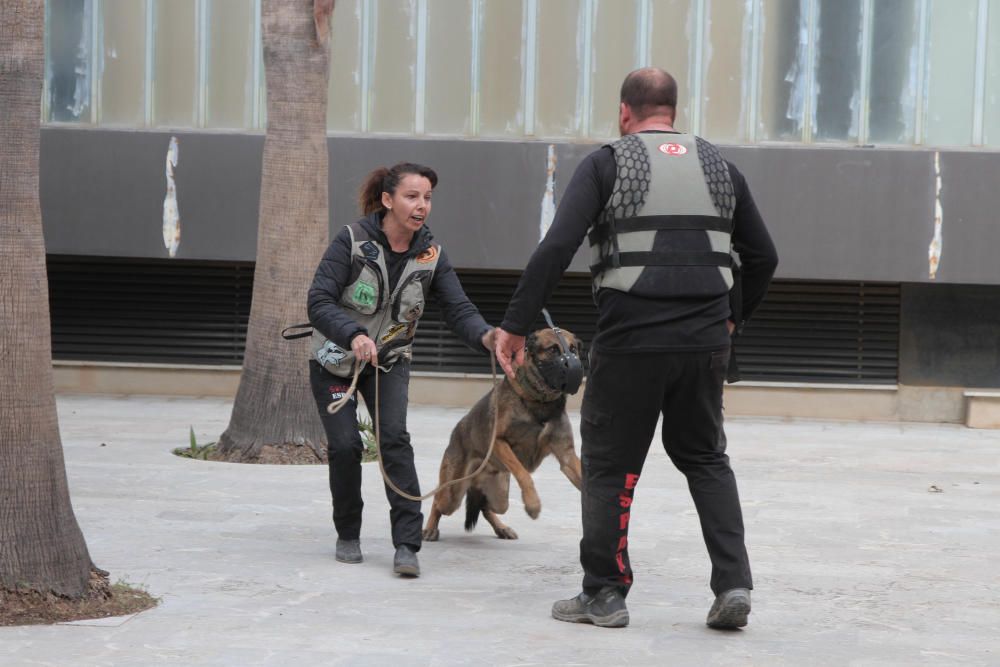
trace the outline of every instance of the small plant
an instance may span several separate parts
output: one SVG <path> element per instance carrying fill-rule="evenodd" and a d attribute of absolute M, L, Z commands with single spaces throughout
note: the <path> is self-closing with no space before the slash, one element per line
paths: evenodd
<path fill-rule="evenodd" d="M 375 447 L 375 433 L 371 419 L 359 418 L 358 425 L 364 447 L 364 451 L 362 459 L 363 462 L 369 462 L 377 460 L 377 455 Z"/>
<path fill-rule="evenodd" d="M 192 427 L 190 427 L 189 442 L 189 446 L 176 448 L 172 451 L 175 455 L 193 459 L 208 460 L 214 451 L 215 442 L 200 445 L 197 443 L 195 434 Z"/>

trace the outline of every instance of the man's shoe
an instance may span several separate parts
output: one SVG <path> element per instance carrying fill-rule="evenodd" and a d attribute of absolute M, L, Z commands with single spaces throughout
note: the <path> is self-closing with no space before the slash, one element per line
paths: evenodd
<path fill-rule="evenodd" d="M 354 564 L 363 562 L 363 556 L 360 547 L 360 540 L 356 539 L 352 540 L 346 540 L 338 538 L 336 544 L 335 559 L 340 562 Z"/>
<path fill-rule="evenodd" d="M 708 614 L 706 622 L 709 627 L 717 629 L 733 629 L 747 626 L 747 618 L 751 610 L 750 590 L 743 588 L 736 588 L 725 591 L 717 596 Z"/>
<path fill-rule="evenodd" d="M 397 547 L 394 558 L 394 566 L 393 571 L 397 574 L 410 577 L 419 577 L 420 573 L 420 568 L 416 553 L 413 548 L 408 545 L 402 544 Z"/>
<path fill-rule="evenodd" d="M 626 627 L 629 622 L 629 616 L 624 597 L 618 587 L 606 586 L 593 595 L 583 592 L 573 599 L 557 601 L 552 608 L 552 617 L 560 621 L 584 623 L 590 623 L 602 627 Z"/>

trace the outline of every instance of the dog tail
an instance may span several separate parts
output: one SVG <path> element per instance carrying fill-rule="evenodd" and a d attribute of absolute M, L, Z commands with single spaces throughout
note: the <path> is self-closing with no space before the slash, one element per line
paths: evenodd
<path fill-rule="evenodd" d="M 473 531 L 481 513 L 487 506 L 487 498 L 480 490 L 471 488 L 467 492 L 465 504 L 466 508 L 466 518 L 464 527 L 467 532 Z"/>

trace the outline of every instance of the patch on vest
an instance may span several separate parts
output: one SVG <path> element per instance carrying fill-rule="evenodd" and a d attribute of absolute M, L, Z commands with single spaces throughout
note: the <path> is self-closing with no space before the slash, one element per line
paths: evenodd
<path fill-rule="evenodd" d="M 365 258 L 369 260 L 376 260 L 379 256 L 379 250 L 376 244 L 369 240 L 364 242 L 360 247 L 360 249 Z"/>
<path fill-rule="evenodd" d="M 339 367 L 341 363 L 347 356 L 347 352 L 332 342 L 328 340 L 316 353 L 317 360 L 321 365 Z"/>
<path fill-rule="evenodd" d="M 380 338 L 380 342 L 386 343 L 396 337 L 396 336 L 407 328 L 407 324 L 395 324 L 387 330 L 385 334 Z"/>
<path fill-rule="evenodd" d="M 352 297 L 356 304 L 367 307 L 374 306 L 376 298 L 376 290 L 374 286 L 364 282 L 358 282 L 355 287 Z"/>
<path fill-rule="evenodd" d="M 438 250 L 436 246 L 432 246 L 418 255 L 414 260 L 418 263 L 424 264 L 433 262 L 438 257 Z"/>
<path fill-rule="evenodd" d="M 663 143 L 657 149 L 662 153 L 669 156 L 680 156 L 686 154 L 689 150 L 681 144 L 675 143 Z"/>

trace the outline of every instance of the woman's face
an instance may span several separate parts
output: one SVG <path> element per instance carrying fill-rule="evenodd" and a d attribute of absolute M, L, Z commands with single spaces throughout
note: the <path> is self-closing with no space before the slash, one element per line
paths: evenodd
<path fill-rule="evenodd" d="M 382 203 L 387 212 L 383 223 L 384 227 L 390 225 L 398 231 L 405 231 L 412 234 L 419 230 L 424 223 L 431 209 L 432 184 L 426 177 L 415 174 L 405 174 L 401 179 L 394 193 L 390 195 L 387 191 L 382 193 Z"/>

